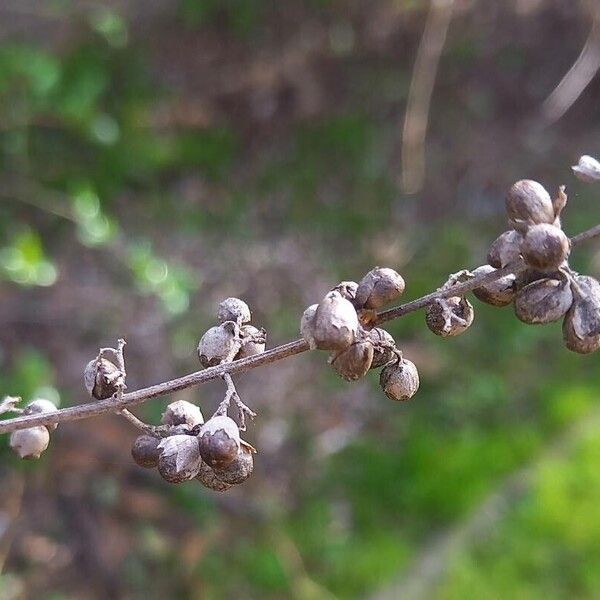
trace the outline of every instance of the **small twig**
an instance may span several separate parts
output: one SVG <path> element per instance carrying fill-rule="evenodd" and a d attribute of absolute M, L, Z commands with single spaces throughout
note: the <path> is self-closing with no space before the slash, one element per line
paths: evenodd
<path fill-rule="evenodd" d="M 232 374 L 245 372 L 308 351 L 310 345 L 303 339 L 298 339 L 256 355 L 222 364 L 189 374 L 185 376 L 134 391 L 123 395 L 120 402 L 120 407 L 127 407 L 141 404 L 150 399 L 172 393 Z M 437 299 L 464 295 L 476 288 L 493 282 L 511 274 L 519 274 L 527 268 L 522 258 L 504 267 L 455 285 L 448 289 L 433 292 L 422 297 L 378 314 L 374 324 L 378 325 L 426 307 Z M 0 434 L 38 425 L 42 425 L 79 420 L 114 412 L 117 408 L 114 397 L 105 400 L 101 400 L 58 410 L 54 412 L 20 416 L 0 422 Z M 600 235 L 600 224 L 571 238 L 572 248 Z"/>
<path fill-rule="evenodd" d="M 214 415 L 226 415 L 232 399 L 235 402 L 238 409 L 239 421 L 239 427 L 241 431 L 246 431 L 246 417 L 253 419 L 256 417 L 256 413 L 243 403 L 238 393 L 230 373 L 225 373 L 222 377 L 226 384 L 227 388 L 224 400 L 221 403 Z"/>

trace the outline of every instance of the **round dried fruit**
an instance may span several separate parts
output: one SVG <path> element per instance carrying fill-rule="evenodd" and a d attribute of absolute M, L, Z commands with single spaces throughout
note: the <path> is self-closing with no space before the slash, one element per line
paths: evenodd
<path fill-rule="evenodd" d="M 198 440 L 195 436 L 185 435 L 173 435 L 163 439 L 159 442 L 158 447 L 160 454 L 158 461 L 158 471 L 163 478 L 170 483 L 180 483 L 194 478 L 199 473 L 201 461 Z"/>
<path fill-rule="evenodd" d="M 39 459 L 41 455 L 47 448 L 49 444 L 50 436 L 48 429 L 42 425 L 14 431 L 11 434 L 9 443 L 12 450 L 22 459 Z"/>
<path fill-rule="evenodd" d="M 489 264 L 495 268 L 502 268 L 518 259 L 520 255 L 523 236 L 518 232 L 514 230 L 510 230 L 501 234 L 491 245 L 488 251 L 487 259 Z"/>
<path fill-rule="evenodd" d="M 578 165 L 571 167 L 574 173 L 577 178 L 586 183 L 594 183 L 600 181 L 600 163 L 594 158 L 588 155 L 584 155 L 579 158 Z"/>
<path fill-rule="evenodd" d="M 186 425 L 190 428 L 205 422 L 200 408 L 194 404 L 184 400 L 177 400 L 168 405 L 162 415 L 161 419 L 161 423 L 165 425 L 171 426 Z"/>
<path fill-rule="evenodd" d="M 242 483 L 249 478 L 253 471 L 253 448 L 242 440 L 240 446 L 237 456 L 232 462 L 225 467 L 220 469 L 215 468 L 214 473 L 217 478 L 223 482 L 229 484 L 238 484 Z"/>
<path fill-rule="evenodd" d="M 367 373 L 370 368 L 372 363 L 374 350 L 371 342 L 368 338 L 363 340 L 355 342 L 345 349 L 331 355 L 329 361 L 331 365 L 338 375 L 347 381 L 355 381 L 361 378 Z"/>
<path fill-rule="evenodd" d="M 513 301 L 515 294 L 515 275 L 511 274 L 487 284 L 485 284 L 473 290 L 474 295 L 481 301 L 491 305 L 500 307 L 508 305 Z M 497 270 L 489 265 L 483 265 L 473 271 L 473 275 L 478 276 L 486 275 Z"/>
<path fill-rule="evenodd" d="M 57 408 L 55 404 L 49 400 L 40 398 L 32 400 L 25 408 L 24 411 L 24 415 L 47 413 L 55 412 Z M 46 426 L 50 432 L 54 431 L 58 427 L 58 423 L 54 423 Z"/>
<path fill-rule="evenodd" d="M 563 322 L 563 337 L 566 346 L 569 350 L 583 354 L 591 353 L 600 347 L 600 283 L 594 278 L 587 276 L 575 276 L 571 286 L 574 297 L 574 301 Z"/>
<path fill-rule="evenodd" d="M 394 338 L 385 330 L 381 328 L 374 328 L 368 332 L 374 349 L 373 358 L 370 369 L 372 369 L 381 367 L 387 364 L 395 358 L 396 354 L 394 351 L 396 347 Z"/>
<path fill-rule="evenodd" d="M 473 306 L 466 298 L 458 296 L 454 296 L 446 299 L 438 299 L 427 307 L 426 312 L 426 323 L 429 329 L 437 335 L 444 337 L 452 337 L 462 334 L 472 323 L 474 319 L 474 313 Z"/>
<path fill-rule="evenodd" d="M 401 275 L 394 270 L 390 268 L 375 267 L 364 276 L 359 283 L 354 303 L 356 307 L 360 308 L 377 309 L 395 300 L 403 294 L 405 287 L 405 282 Z"/>
<path fill-rule="evenodd" d="M 357 282 L 351 281 L 343 281 L 330 290 L 337 292 L 345 299 L 350 301 L 354 303 L 358 286 Z"/>
<path fill-rule="evenodd" d="M 236 423 L 230 418 L 226 416 L 215 416 L 208 420 L 202 427 L 198 435 L 200 454 L 203 460 L 212 468 L 223 468 L 230 464 L 237 456 L 240 446 L 240 438 L 239 429 Z"/>
<path fill-rule="evenodd" d="M 241 344 L 238 325 L 232 321 L 226 321 L 220 325 L 212 327 L 205 332 L 199 342 L 197 350 L 201 364 L 205 367 L 210 367 L 220 364 L 224 361 L 232 360 L 239 351 Z"/>
<path fill-rule="evenodd" d="M 97 399 L 106 399 L 111 397 L 118 391 L 121 386 L 124 386 L 124 374 L 111 362 L 104 358 L 91 360 L 87 365 L 84 372 L 84 383 L 87 390 L 90 395 Z"/>
<path fill-rule="evenodd" d="M 508 193 L 506 199 L 506 210 L 509 221 L 517 222 L 521 221 L 538 224 L 541 223 L 553 223 L 555 219 L 555 211 L 549 194 L 541 184 L 535 181 L 529 180 L 521 180 L 512 185 Z"/>
<path fill-rule="evenodd" d="M 259 329 L 251 325 L 245 325 L 240 328 L 241 347 L 235 358 L 238 359 L 245 358 L 263 353 L 265 351 L 266 341 L 266 331 L 263 329 Z"/>
<path fill-rule="evenodd" d="M 554 271 L 560 267 L 569 255 L 570 247 L 570 241 L 563 231 L 554 225 L 544 224 L 529 226 L 521 248 L 522 255 L 527 265 L 537 270 L 545 272 Z"/>
<path fill-rule="evenodd" d="M 231 297 L 224 300 L 219 304 L 217 316 L 218 320 L 222 323 L 228 321 L 232 321 L 240 325 L 250 322 L 251 318 L 251 313 L 247 304 L 242 299 Z"/>
<path fill-rule="evenodd" d="M 149 435 L 139 435 L 133 443 L 131 450 L 132 457 L 139 466 L 146 468 L 153 468 L 157 466 L 161 452 L 159 448 L 160 439 Z"/>
<path fill-rule="evenodd" d="M 573 303 L 573 294 L 567 277 L 561 274 L 560 279 L 548 278 L 534 281 L 517 292 L 514 301 L 514 308 L 517 318 L 526 324 L 546 324 L 557 320 L 564 316 Z"/>
<path fill-rule="evenodd" d="M 325 350 L 341 350 L 350 346 L 353 342 L 359 326 L 358 318 L 354 306 L 337 292 L 329 292 L 317 307 L 313 321 L 312 338 L 317 348 Z"/>
<path fill-rule="evenodd" d="M 204 462 L 202 462 L 196 479 L 201 482 L 203 486 L 214 491 L 223 492 L 231 488 L 232 484 L 220 480 L 216 475 L 212 468 Z"/>
<path fill-rule="evenodd" d="M 387 365 L 381 372 L 380 377 L 380 385 L 387 397 L 396 401 L 403 401 L 408 400 L 414 396 L 419 387 L 419 378 L 418 371 L 414 363 L 406 359 L 401 359 L 399 362 Z"/>
<path fill-rule="evenodd" d="M 305 341 L 309 344 L 310 349 L 316 349 L 317 347 L 314 338 L 315 315 L 318 304 L 313 304 L 305 309 L 301 318 L 300 327 L 300 332 Z"/>

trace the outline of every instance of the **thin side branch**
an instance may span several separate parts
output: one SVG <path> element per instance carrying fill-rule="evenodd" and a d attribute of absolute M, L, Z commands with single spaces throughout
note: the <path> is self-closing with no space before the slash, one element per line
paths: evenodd
<path fill-rule="evenodd" d="M 124 394 L 121 398 L 101 400 L 62 409 L 53 412 L 28 415 L 0 421 L 0 434 L 38 425 L 46 425 L 83 419 L 98 416 L 141 404 L 152 398 L 166 395 L 220 378 L 224 380 L 227 374 L 241 373 L 308 351 L 308 343 L 302 338 L 265 351 L 261 354 L 207 368 L 182 377 Z M 441 289 L 409 302 L 378 314 L 375 324 L 380 324 L 400 317 L 423 308 L 440 298 L 465 294 L 476 288 L 494 281 L 510 274 L 518 274 L 527 267 L 520 258 L 506 267 L 455 285 L 448 289 Z M 571 238 L 571 243 L 573 247 L 600 236 L 600 224 Z"/>

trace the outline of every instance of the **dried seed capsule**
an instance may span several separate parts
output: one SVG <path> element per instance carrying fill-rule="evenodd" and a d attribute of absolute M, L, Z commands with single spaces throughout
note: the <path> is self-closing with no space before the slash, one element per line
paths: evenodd
<path fill-rule="evenodd" d="M 370 369 L 382 367 L 394 359 L 396 355 L 394 351 L 396 347 L 394 338 L 385 330 L 381 328 L 374 328 L 368 332 L 374 349 L 373 358 Z"/>
<path fill-rule="evenodd" d="M 251 321 L 251 313 L 249 307 L 245 302 L 237 298 L 231 297 L 224 300 L 219 304 L 217 316 L 218 320 L 222 323 L 229 321 L 235 322 L 240 326 Z"/>
<path fill-rule="evenodd" d="M 356 293 L 355 304 L 358 308 L 362 308 L 377 309 L 395 300 L 403 294 L 405 287 L 405 282 L 401 275 L 394 270 L 390 268 L 375 267 L 364 276 L 359 283 Z"/>
<path fill-rule="evenodd" d="M 367 373 L 371 366 L 373 358 L 373 345 L 369 339 L 365 339 L 355 342 L 345 349 L 331 355 L 329 361 L 331 365 L 338 375 L 347 381 L 354 381 L 360 379 Z"/>
<path fill-rule="evenodd" d="M 343 281 L 330 290 L 338 292 L 344 299 L 351 301 L 353 304 L 356 296 L 358 285 L 355 281 Z"/>
<path fill-rule="evenodd" d="M 179 400 L 169 404 L 163 413 L 161 419 L 161 424 L 172 426 L 187 425 L 190 429 L 196 425 L 203 424 L 204 420 L 202 413 L 199 407 L 194 404 L 184 400 Z"/>
<path fill-rule="evenodd" d="M 212 468 L 224 468 L 234 460 L 238 453 L 240 446 L 240 438 L 239 429 L 236 423 L 230 418 L 226 416 L 215 416 L 208 420 L 202 427 L 198 435 L 200 454 L 203 460 Z"/>
<path fill-rule="evenodd" d="M 223 492 L 231 488 L 232 484 L 224 482 L 218 478 L 212 468 L 204 462 L 202 462 L 196 479 L 202 483 L 205 487 L 214 491 Z"/>
<path fill-rule="evenodd" d="M 309 345 L 310 349 L 316 349 L 317 347 L 313 336 L 315 324 L 315 315 L 318 304 L 314 304 L 306 308 L 301 318 L 300 327 L 300 332 L 302 336 Z"/>
<path fill-rule="evenodd" d="M 472 324 L 474 317 L 474 313 L 473 306 L 465 297 L 454 296 L 446 299 L 442 298 L 429 305 L 426 310 L 426 323 L 429 329 L 437 335 L 444 337 L 450 337 L 460 335 Z"/>
<path fill-rule="evenodd" d="M 21 459 L 39 459 L 41 455 L 47 448 L 49 444 L 50 436 L 48 429 L 42 425 L 14 431 L 10 435 L 10 446 L 18 455 Z"/>
<path fill-rule="evenodd" d="M 259 329 L 251 325 L 245 325 L 240 328 L 241 347 L 235 358 L 239 359 L 260 354 L 265 351 L 266 339 L 266 331 L 263 329 Z"/>
<path fill-rule="evenodd" d="M 358 318 L 354 306 L 337 292 L 329 292 L 317 307 L 313 322 L 312 337 L 317 348 L 325 350 L 341 350 L 350 346 L 353 342 L 359 326 Z"/>
<path fill-rule="evenodd" d="M 571 167 L 576 177 L 582 181 L 588 183 L 592 183 L 600 181 L 600 163 L 592 157 L 588 155 L 582 155 L 579 160 L 578 165 Z"/>
<path fill-rule="evenodd" d="M 513 301 L 515 294 L 515 275 L 511 274 L 492 282 L 481 286 L 473 290 L 474 295 L 481 301 L 491 305 L 500 307 L 508 305 Z M 491 265 L 483 265 L 473 271 L 473 275 L 478 276 L 485 275 L 497 271 Z"/>
<path fill-rule="evenodd" d="M 553 225 L 544 224 L 530 226 L 524 238 L 521 250 L 523 258 L 528 266 L 543 272 L 555 271 L 561 266 L 568 256 L 570 249 L 570 242 L 568 238 L 561 229 Z"/>
<path fill-rule="evenodd" d="M 205 332 L 199 342 L 197 350 L 201 364 L 205 367 L 215 366 L 227 360 L 232 360 L 241 347 L 238 325 L 232 321 L 226 321 L 218 326 L 212 327 Z"/>
<path fill-rule="evenodd" d="M 380 385 L 387 397 L 392 400 L 401 401 L 408 400 L 414 396 L 419 387 L 419 377 L 417 368 L 412 362 L 406 359 L 401 359 L 399 362 L 387 365 L 381 372 L 380 377 Z"/>
<path fill-rule="evenodd" d="M 560 279 L 562 274 L 558 271 L 546 273 L 532 269 L 526 269 L 515 275 L 515 290 L 518 291 L 533 282 L 548 278 L 555 279 Z"/>
<path fill-rule="evenodd" d="M 517 318 L 527 324 L 546 324 L 557 320 L 564 316 L 573 303 L 573 297 L 568 279 L 562 273 L 559 279 L 546 278 L 534 282 L 526 286 L 517 292 L 514 301 L 514 308 Z"/>
<path fill-rule="evenodd" d="M 139 466 L 146 468 L 153 468 L 157 466 L 161 452 L 159 448 L 160 439 L 149 435 L 139 435 L 133 443 L 131 450 L 132 457 Z"/>
<path fill-rule="evenodd" d="M 553 223 L 555 219 L 554 208 L 549 194 L 541 184 L 535 181 L 529 180 L 521 180 L 512 185 L 508 193 L 506 199 L 506 210 L 509 221 L 521 221 L 538 224 L 541 223 Z"/>
<path fill-rule="evenodd" d="M 114 395 L 124 383 L 123 379 L 124 375 L 114 364 L 105 358 L 91 360 L 87 365 L 84 372 L 84 380 L 85 386 L 89 394 L 97 399 L 107 399 Z"/>
<path fill-rule="evenodd" d="M 223 468 L 219 469 L 215 468 L 214 471 L 215 476 L 221 481 L 228 484 L 240 484 L 247 480 L 253 472 L 253 448 L 247 444 L 242 439 L 237 456 L 230 464 Z"/>
<path fill-rule="evenodd" d="M 40 398 L 32 400 L 25 408 L 24 413 L 25 415 L 47 413 L 54 412 L 58 409 L 55 404 L 49 400 Z M 54 423 L 46 426 L 50 432 L 54 431 L 58 427 L 58 423 Z"/>
<path fill-rule="evenodd" d="M 586 276 L 575 276 L 571 286 L 574 297 L 574 301 L 563 322 L 563 338 L 566 346 L 569 350 L 583 354 L 591 353 L 600 347 L 600 284 L 596 279 Z"/>
<path fill-rule="evenodd" d="M 502 268 L 518 259 L 520 255 L 523 236 L 518 232 L 514 230 L 510 230 L 501 234 L 491 245 L 488 251 L 487 259 L 489 264 L 495 268 Z"/>
<path fill-rule="evenodd" d="M 158 471 L 163 478 L 170 483 L 179 483 L 190 480 L 197 476 L 200 469 L 201 460 L 199 450 L 198 440 L 195 436 L 185 435 L 173 435 L 161 440 L 158 445 L 160 451 L 160 455 L 158 459 Z"/>

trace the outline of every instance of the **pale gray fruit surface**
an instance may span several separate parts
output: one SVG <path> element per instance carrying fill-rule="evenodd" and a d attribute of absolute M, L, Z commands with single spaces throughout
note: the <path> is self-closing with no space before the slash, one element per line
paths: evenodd
<path fill-rule="evenodd" d="M 583 354 L 587 354 L 596 351 L 600 346 L 600 283 L 593 277 L 577 275 L 574 279 L 572 286 L 574 298 L 573 304 L 565 316 L 563 323 L 563 339 L 567 348 L 572 351 Z"/>
<path fill-rule="evenodd" d="M 217 317 L 221 323 L 228 321 L 232 321 L 240 325 L 247 323 L 251 321 L 251 313 L 249 307 L 246 302 L 238 298 L 231 297 L 221 301 L 218 308 Z"/>
<path fill-rule="evenodd" d="M 374 350 L 373 345 L 369 339 L 364 339 L 353 343 L 347 348 L 331 355 L 329 362 L 337 374 L 346 381 L 355 381 L 363 377 L 371 367 Z"/>
<path fill-rule="evenodd" d="M 521 249 L 522 256 L 529 267 L 544 272 L 549 272 L 554 271 L 559 268 L 568 257 L 570 250 L 570 243 L 569 239 L 563 231 L 554 225 L 546 224 L 541 224 L 530 226 L 525 235 Z"/>
<path fill-rule="evenodd" d="M 380 385 L 386 396 L 392 400 L 399 401 L 404 401 L 408 400 L 414 396 L 418 390 L 420 382 L 417 368 L 413 362 L 407 359 L 403 359 L 398 362 L 388 365 L 381 371 L 380 378 Z"/>
<path fill-rule="evenodd" d="M 380 328 L 374 328 L 368 332 L 374 350 L 372 363 L 370 368 L 372 369 L 381 367 L 393 360 L 396 355 L 394 351 L 396 347 L 395 341 L 391 334 L 384 329 Z"/>
<path fill-rule="evenodd" d="M 196 479 L 202 483 L 202 485 L 208 489 L 219 492 L 224 492 L 231 488 L 234 484 L 227 483 L 219 479 L 212 468 L 204 462 L 202 462 Z"/>
<path fill-rule="evenodd" d="M 546 324 L 562 318 L 570 308 L 573 302 L 573 296 L 568 279 L 564 276 L 558 279 L 548 278 L 535 281 L 518 291 L 514 300 L 514 308 L 517 318 L 526 324 Z"/>
<path fill-rule="evenodd" d="M 245 358 L 263 353 L 265 351 L 266 343 L 266 333 L 264 329 L 259 329 L 251 325 L 243 325 L 240 330 L 241 347 L 235 358 L 238 359 Z"/>
<path fill-rule="evenodd" d="M 358 285 L 354 302 L 355 306 L 359 308 L 376 309 L 380 308 L 394 301 L 400 297 L 405 289 L 405 282 L 401 275 L 391 268 L 381 267 L 375 267 L 362 278 Z"/>
<path fill-rule="evenodd" d="M 342 281 L 334 287 L 331 291 L 335 291 L 339 293 L 343 298 L 350 301 L 354 303 L 356 297 L 356 293 L 358 288 L 358 283 L 351 281 Z"/>
<path fill-rule="evenodd" d="M 594 158 L 588 155 L 584 155 L 580 157 L 577 165 L 573 166 L 572 169 L 577 178 L 586 183 L 595 183 L 600 181 L 600 163 Z"/>
<path fill-rule="evenodd" d="M 301 318 L 300 325 L 300 332 L 302 337 L 308 344 L 311 349 L 317 349 L 315 338 L 314 340 L 315 317 L 318 304 L 313 304 L 306 308 Z"/>
<path fill-rule="evenodd" d="M 186 425 L 190 428 L 205 422 L 200 408 L 196 405 L 185 400 L 177 400 L 167 405 L 167 406 L 161 417 L 161 423 L 165 425 L 175 426 L 182 425 Z"/>
<path fill-rule="evenodd" d="M 487 284 L 485 284 L 473 290 L 474 295 L 481 301 L 488 304 L 499 307 L 506 306 L 512 302 L 516 293 L 515 286 L 515 275 L 511 274 Z M 489 274 L 497 270 L 490 265 L 484 265 L 472 271 L 475 277 Z"/>
<path fill-rule="evenodd" d="M 208 420 L 202 427 L 198 435 L 200 454 L 203 461 L 213 468 L 221 468 L 225 467 L 233 461 L 238 453 L 241 444 L 239 429 L 236 423 L 230 418 L 226 416 L 215 416 Z"/>
<path fill-rule="evenodd" d="M 57 411 L 57 408 L 55 404 L 49 400 L 41 398 L 37 398 L 32 401 L 25 407 L 24 412 L 25 415 L 36 414 L 49 413 Z M 46 426 L 50 432 L 54 431 L 58 427 L 58 423 L 54 423 Z"/>
<path fill-rule="evenodd" d="M 555 213 L 552 201 L 548 192 L 540 183 L 532 180 L 519 180 L 510 189 L 506 197 L 506 210 L 509 221 L 520 221 L 537 224 L 542 223 L 547 223 L 552 224 L 555 219 Z"/>
<path fill-rule="evenodd" d="M 87 363 L 84 373 L 84 383 L 87 390 L 90 395 L 97 399 L 106 399 L 112 397 L 118 390 L 123 381 L 123 375 L 113 363 L 105 358 L 95 359 Z"/>
<path fill-rule="evenodd" d="M 205 367 L 215 366 L 230 358 L 232 359 L 239 351 L 241 344 L 238 324 L 232 321 L 226 321 L 220 325 L 209 328 L 200 339 L 197 350 L 201 364 Z"/>
<path fill-rule="evenodd" d="M 327 294 L 318 306 L 315 313 L 312 337 L 317 348 L 325 350 L 341 350 L 348 347 L 353 343 L 359 327 L 358 317 L 355 309 L 351 302 L 343 298 L 339 293 L 334 291 Z"/>
<path fill-rule="evenodd" d="M 41 455 L 48 447 L 50 439 L 50 435 L 48 430 L 44 425 L 13 431 L 11 434 L 9 442 L 11 448 L 21 459 L 39 459 Z"/>
<path fill-rule="evenodd" d="M 242 483 L 248 479 L 252 473 L 254 464 L 253 459 L 253 453 L 252 448 L 242 442 L 236 456 L 233 461 L 223 468 L 219 469 L 215 467 L 214 473 L 218 479 L 225 483 L 234 485 Z"/>
<path fill-rule="evenodd" d="M 163 479 L 171 483 L 180 483 L 195 478 L 199 471 L 201 462 L 198 440 L 195 436 L 185 435 L 173 435 L 161 440 L 157 446 L 160 451 L 160 455 L 158 461 L 158 470 Z"/>
<path fill-rule="evenodd" d="M 465 332 L 472 325 L 474 318 L 474 312 L 472 304 L 464 297 L 455 296 L 445 299 L 441 299 L 428 305 L 426 311 L 426 323 L 429 329 L 434 333 L 442 337 L 452 337 L 457 336 Z"/>
<path fill-rule="evenodd" d="M 523 240 L 522 234 L 514 230 L 510 230 L 501 234 L 491 245 L 488 251 L 487 259 L 489 264 L 495 268 L 502 268 L 515 261 L 520 257 L 521 247 Z"/>

